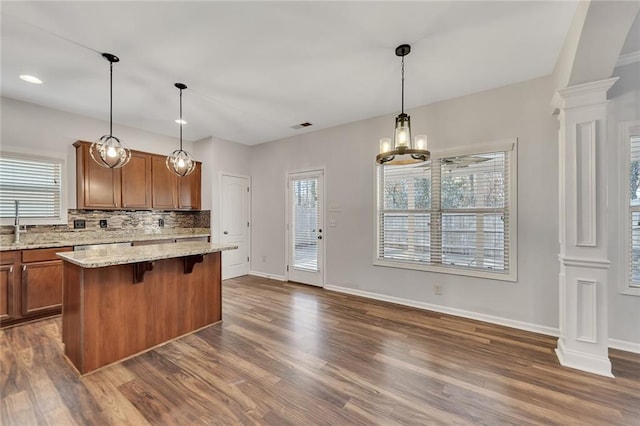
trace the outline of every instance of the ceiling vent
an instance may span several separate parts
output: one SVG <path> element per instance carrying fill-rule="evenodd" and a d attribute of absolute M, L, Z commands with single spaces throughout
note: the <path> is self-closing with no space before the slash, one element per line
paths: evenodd
<path fill-rule="evenodd" d="M 306 122 L 299 124 L 290 127 L 293 129 L 300 129 L 311 126 L 312 124 L 313 123 Z"/>

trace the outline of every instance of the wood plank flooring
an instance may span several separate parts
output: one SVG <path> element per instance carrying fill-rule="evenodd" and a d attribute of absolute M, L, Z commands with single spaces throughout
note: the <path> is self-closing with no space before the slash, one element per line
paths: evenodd
<path fill-rule="evenodd" d="M 349 424 L 483 424 L 640 425 L 640 355 L 611 350 L 615 380 L 560 367 L 554 354 L 555 338 L 440 314 L 350 296 L 306 286 L 251 277 L 244 277 L 223 282 L 223 322 L 80 379 L 64 359 L 58 318 L 25 325 L 0 332 L 0 412 L 2 425 L 73 425 L 266 424 L 270 425 Z"/>

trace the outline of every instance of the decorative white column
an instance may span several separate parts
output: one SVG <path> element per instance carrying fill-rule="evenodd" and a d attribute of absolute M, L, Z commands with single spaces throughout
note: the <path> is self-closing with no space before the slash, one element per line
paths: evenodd
<path fill-rule="evenodd" d="M 556 353 L 561 365 L 613 378 L 608 354 L 607 272 L 610 264 L 607 245 L 606 170 L 607 149 L 606 145 L 607 91 L 618 78 L 604 80 L 568 87 L 557 92 L 554 97 L 554 105 L 559 111 L 558 118 L 560 122 L 559 139 L 559 234 L 560 242 L 559 311 L 560 333 Z"/>

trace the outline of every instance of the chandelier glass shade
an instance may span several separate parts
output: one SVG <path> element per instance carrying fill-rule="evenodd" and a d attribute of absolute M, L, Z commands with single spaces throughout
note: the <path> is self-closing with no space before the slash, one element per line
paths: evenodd
<path fill-rule="evenodd" d="M 179 177 L 183 177 L 189 175 L 195 170 L 196 162 L 191 155 L 191 154 L 183 150 L 182 129 L 184 121 L 182 117 L 182 91 L 188 87 L 182 83 L 175 83 L 175 87 L 179 89 L 180 93 L 180 116 L 179 120 L 180 130 L 180 148 L 172 152 L 166 159 L 166 164 L 167 168 Z"/>
<path fill-rule="evenodd" d="M 90 147 L 90 155 L 95 162 L 101 166 L 109 168 L 120 168 L 126 165 L 129 161 L 131 157 L 131 152 L 123 142 L 112 134 L 113 122 L 112 116 L 113 108 L 113 62 L 120 62 L 117 56 L 107 53 L 101 55 L 110 62 L 110 111 L 109 134 L 101 137 L 98 142 L 93 142 Z"/>
<path fill-rule="evenodd" d="M 427 149 L 427 139 L 426 135 L 417 135 L 415 141 L 412 143 L 410 116 L 404 112 L 404 58 L 410 51 L 410 45 L 404 44 L 396 47 L 396 55 L 402 58 L 401 66 L 402 78 L 402 106 L 401 113 L 395 118 L 395 129 L 393 141 L 393 146 L 391 138 L 386 137 L 380 139 L 379 153 L 376 158 L 376 162 L 383 165 L 401 165 L 417 163 L 426 161 L 430 159 L 430 153 Z"/>

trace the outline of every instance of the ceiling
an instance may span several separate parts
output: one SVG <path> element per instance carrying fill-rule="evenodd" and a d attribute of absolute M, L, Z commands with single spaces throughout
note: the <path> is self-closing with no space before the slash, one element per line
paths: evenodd
<path fill-rule="evenodd" d="M 576 8 L 576 2 L 538 1 L 318 2 L 76 2 L 1 2 L 2 96 L 101 119 L 109 119 L 108 63 L 98 52 L 111 52 L 121 59 L 114 66 L 114 122 L 172 136 L 178 136 L 179 94 L 173 83 L 182 81 L 189 87 L 183 94 L 186 140 L 196 140 L 210 136 L 252 145 L 385 114 L 400 112 L 400 60 L 394 53 L 396 45 L 410 43 L 413 51 L 405 59 L 406 84 L 405 105 L 409 108 L 551 74 Z M 34 74 L 45 82 L 34 86 L 17 78 L 21 74 Z M 309 121 L 314 125 L 297 131 L 290 126 Z"/>

